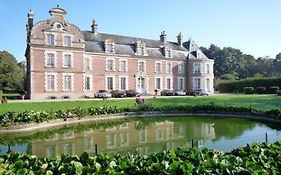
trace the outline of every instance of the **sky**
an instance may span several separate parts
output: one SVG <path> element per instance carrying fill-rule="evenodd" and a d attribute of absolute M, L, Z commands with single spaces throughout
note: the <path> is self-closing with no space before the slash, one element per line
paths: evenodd
<path fill-rule="evenodd" d="M 34 23 L 50 18 L 49 10 L 58 5 L 67 11 L 66 19 L 71 23 L 76 25 L 82 30 L 91 30 L 92 19 L 95 19 L 98 25 L 98 32 L 145 38 L 158 40 L 161 31 L 165 31 L 167 35 L 167 40 L 177 42 L 176 36 L 181 32 L 186 42 L 190 38 L 196 42 L 198 46 L 202 46 L 208 48 L 211 44 L 215 44 L 221 48 L 226 47 L 233 47 L 241 50 L 243 53 L 252 55 L 257 58 L 267 56 L 274 58 L 281 50 L 281 0 L 134 0 L 30 0 L 1 0 L 0 7 L 0 51 L 6 50 L 15 56 L 18 61 L 25 61 L 24 55 L 26 46 L 26 32 L 27 14 L 30 9 L 35 13 Z"/>

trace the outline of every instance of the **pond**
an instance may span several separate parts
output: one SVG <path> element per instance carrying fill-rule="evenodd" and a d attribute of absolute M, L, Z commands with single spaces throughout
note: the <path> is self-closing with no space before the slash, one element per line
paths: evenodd
<path fill-rule="evenodd" d="M 266 136 L 269 143 L 273 143 L 277 140 L 281 140 L 281 125 L 269 123 L 264 123 L 242 119 L 222 117 L 184 116 L 172 117 L 150 117 L 129 119 L 123 120 L 102 122 L 84 123 L 51 128 L 34 132 L 17 133 L 9 134 L 0 134 L 0 154 L 3 155 L 9 150 L 32 154 L 41 157 L 45 156 L 50 157 L 54 157 L 59 154 L 63 153 L 68 154 L 75 154 L 79 155 L 83 152 L 94 154 L 95 152 L 124 154 L 129 153 L 142 155 L 154 152 L 159 152 L 163 150 L 192 147 L 199 149 L 205 148 L 205 147 L 222 151 L 229 151 L 240 146 L 244 146 L 248 143 L 257 142 L 262 142 L 266 141 Z"/>

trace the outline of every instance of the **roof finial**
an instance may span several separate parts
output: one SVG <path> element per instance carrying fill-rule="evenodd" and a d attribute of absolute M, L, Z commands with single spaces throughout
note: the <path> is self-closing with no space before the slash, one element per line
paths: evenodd
<path fill-rule="evenodd" d="M 59 8 L 59 5 L 56 6 Z"/>
<path fill-rule="evenodd" d="M 166 36 L 167 36 L 165 32 L 166 31 L 162 31 L 160 37 L 160 42 L 161 40 L 164 44 L 166 41 Z"/>
<path fill-rule="evenodd" d="M 97 24 L 95 20 L 92 21 L 91 29 L 92 27 L 92 31 L 95 35 L 97 32 Z"/>

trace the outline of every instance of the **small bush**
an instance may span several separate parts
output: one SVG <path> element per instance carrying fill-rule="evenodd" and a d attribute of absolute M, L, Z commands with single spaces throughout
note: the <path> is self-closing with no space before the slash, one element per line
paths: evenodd
<path fill-rule="evenodd" d="M 277 94 L 279 90 L 279 87 L 277 86 L 273 86 L 269 87 L 269 93 L 272 94 Z"/>
<path fill-rule="evenodd" d="M 253 94 L 254 92 L 254 88 L 252 87 L 244 87 L 244 90 L 245 94 Z"/>
<path fill-rule="evenodd" d="M 278 96 L 281 96 L 281 92 L 280 89 L 277 93 Z"/>
<path fill-rule="evenodd" d="M 259 94 L 265 94 L 266 92 L 266 87 L 256 87 L 256 93 Z"/>

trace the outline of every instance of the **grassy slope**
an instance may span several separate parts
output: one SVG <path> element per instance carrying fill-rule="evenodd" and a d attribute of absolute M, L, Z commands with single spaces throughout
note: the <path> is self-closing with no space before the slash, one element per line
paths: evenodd
<path fill-rule="evenodd" d="M 227 95 L 223 96 L 219 96 L 199 97 L 189 97 L 191 96 L 183 97 L 179 97 L 159 98 L 155 99 L 151 98 L 149 99 L 145 99 L 145 102 L 152 104 L 156 106 L 171 105 L 190 105 L 203 104 L 214 103 L 220 105 L 228 105 L 247 106 L 251 106 L 260 110 L 265 110 L 271 108 L 277 108 L 281 107 L 281 97 L 274 95 Z M 102 100 L 72 101 L 50 102 L 44 102 L 22 103 L 14 103 L 0 104 L 0 115 L 9 111 L 18 111 L 16 112 L 23 111 L 31 110 L 38 111 L 56 111 L 60 109 L 79 107 L 85 108 L 103 106 L 131 107 L 135 106 L 135 99 L 128 99 L 112 100 Z"/>

